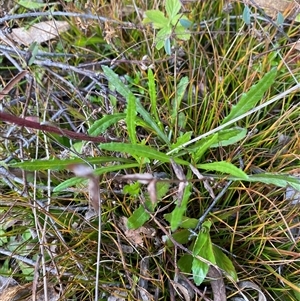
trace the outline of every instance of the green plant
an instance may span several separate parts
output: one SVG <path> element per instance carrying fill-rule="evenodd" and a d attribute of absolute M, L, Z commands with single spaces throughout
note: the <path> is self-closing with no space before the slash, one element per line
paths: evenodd
<path fill-rule="evenodd" d="M 140 102 L 131 91 L 109 67 L 103 67 L 107 79 L 114 84 L 115 89 L 127 99 L 126 113 L 117 113 L 110 116 L 105 116 L 93 124 L 89 130 L 89 134 L 96 136 L 122 119 L 126 121 L 130 143 L 123 143 L 113 142 L 100 144 L 98 148 L 111 152 L 119 152 L 131 155 L 135 160 L 125 160 L 123 164 L 98 168 L 94 172 L 98 175 L 115 170 L 119 171 L 128 167 L 143 166 L 156 160 L 161 163 L 174 161 L 178 169 L 180 165 L 188 167 L 191 163 L 197 169 L 215 172 L 217 178 L 222 179 L 226 174 L 229 181 L 257 182 L 271 184 L 280 187 L 291 186 L 295 189 L 300 191 L 299 179 L 291 176 L 266 173 L 255 175 L 248 175 L 241 169 L 229 162 L 223 161 L 208 163 L 197 163 L 203 161 L 203 156 L 208 149 L 217 147 L 222 145 L 227 146 L 246 138 L 246 129 L 234 126 L 230 127 L 232 120 L 236 122 L 242 118 L 254 108 L 275 80 L 276 70 L 272 70 L 268 73 L 246 93 L 241 98 L 222 122 L 220 130 L 198 142 L 194 146 L 183 147 L 190 143 L 190 136 L 182 135 L 175 144 L 171 144 L 168 137 L 157 123 L 156 114 L 153 110 L 151 115 L 145 110 Z M 176 205 L 172 212 L 164 217 L 169 222 L 175 238 L 181 243 L 189 244 L 192 248 L 192 255 L 188 256 L 184 255 L 181 260 L 182 266 L 191 261 L 191 270 L 196 284 L 199 285 L 204 279 L 208 271 L 208 262 L 221 268 L 236 282 L 237 276 L 233 266 L 229 259 L 218 249 L 212 247 L 209 235 L 211 222 L 205 222 L 195 240 L 189 241 L 190 233 L 179 231 L 180 236 L 175 235 L 177 230 L 184 228 L 188 225 L 189 229 L 196 228 L 197 224 L 187 216 L 187 208 L 192 189 L 192 183 L 180 188 L 182 196 L 177 198 Z M 149 194 L 144 203 L 137 208 L 128 219 L 128 229 L 137 229 L 143 226 L 151 217 L 160 201 L 167 195 L 169 188 L 169 183 L 152 177 L 145 177 L 141 174 L 135 174 L 131 179 L 147 185 Z M 15 163 L 10 166 L 31 170 L 54 168 L 65 168 L 72 164 L 83 162 L 81 159 L 75 158 L 63 161 L 54 159 L 50 161 L 36 160 L 32 162 Z M 161 143 L 165 143 L 169 148 L 169 154 L 157 150 L 150 146 L 145 145 L 145 141 L 137 142 L 136 124 L 141 124 L 155 133 L 160 139 Z M 68 179 L 56 187 L 54 191 L 58 192 L 84 179 Z M 85 158 L 86 162 L 95 163 L 115 161 L 112 157 L 102 157 L 98 158 Z M 124 192 L 134 196 L 142 194 L 142 185 L 135 186 L 134 191 L 128 185 Z M 190 170 L 187 176 L 178 176 L 181 181 L 193 181 Z M 183 159 L 187 154 L 191 155 L 188 160 Z M 203 258 L 208 261 L 202 262 L 197 256 Z M 152 95 L 150 99 L 154 102 L 156 98 Z"/>
<path fill-rule="evenodd" d="M 159 51 L 163 46 L 167 54 L 171 55 L 171 46 L 176 39 L 186 41 L 190 39 L 191 35 L 188 30 L 191 26 L 191 22 L 183 14 L 179 12 L 181 8 L 181 2 L 178 0 L 166 0 L 165 7 L 167 14 L 165 17 L 164 13 L 158 10 L 148 10 L 144 12 L 146 16 L 143 21 L 144 24 L 151 23 L 155 29 L 159 29 L 154 40 L 155 46 Z"/>

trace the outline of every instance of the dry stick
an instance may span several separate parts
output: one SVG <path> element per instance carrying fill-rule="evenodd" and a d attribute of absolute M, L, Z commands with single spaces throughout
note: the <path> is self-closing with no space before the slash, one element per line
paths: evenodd
<path fill-rule="evenodd" d="M 96 20 L 102 22 L 109 22 L 131 28 L 136 28 L 141 27 L 133 23 L 129 22 L 125 22 L 107 18 L 96 15 L 90 14 L 85 14 L 69 12 L 57 12 L 50 11 L 46 12 L 36 12 L 26 13 L 22 14 L 6 15 L 2 18 L 0 18 L 0 23 L 4 23 L 6 21 L 18 19 L 21 19 L 29 17 L 50 17 L 57 16 L 72 17 L 76 17 L 84 19 L 91 19 Z"/>
<path fill-rule="evenodd" d="M 0 111 L 0 120 L 11 123 L 14 123 L 19 126 L 23 126 L 34 129 L 39 130 L 50 133 L 54 133 L 59 135 L 78 140 L 88 141 L 98 143 L 102 143 L 107 141 L 107 139 L 106 138 L 102 136 L 94 137 L 81 133 L 77 133 L 69 130 L 63 129 L 60 128 L 53 125 L 43 124 L 22 118 L 16 116 L 2 111 Z"/>
<path fill-rule="evenodd" d="M 24 70 L 20 72 L 9 81 L 0 93 L 0 102 L 14 87 L 14 86 L 29 72 Z"/>
<path fill-rule="evenodd" d="M 207 216 L 212 210 L 213 208 L 216 204 L 224 195 L 233 181 L 231 179 L 222 190 L 215 198 L 211 204 L 206 210 L 202 216 L 199 219 L 196 227 L 195 230 L 198 230 L 201 226 Z"/>

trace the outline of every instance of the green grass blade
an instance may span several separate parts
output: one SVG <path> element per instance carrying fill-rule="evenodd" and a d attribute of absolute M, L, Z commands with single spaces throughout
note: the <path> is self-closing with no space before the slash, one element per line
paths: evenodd
<path fill-rule="evenodd" d="M 256 105 L 262 98 L 264 94 L 270 86 L 274 83 L 277 72 L 275 68 L 270 71 L 264 75 L 264 76 L 257 84 L 253 85 L 247 93 L 243 94 L 236 106 L 233 106 L 228 116 L 225 117 L 222 123 L 223 124 L 224 124 L 242 115 L 248 111 L 254 108 Z"/>

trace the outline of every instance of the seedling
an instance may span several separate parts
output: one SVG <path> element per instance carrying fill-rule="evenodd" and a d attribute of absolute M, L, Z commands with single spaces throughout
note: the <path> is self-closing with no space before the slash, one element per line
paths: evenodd
<path fill-rule="evenodd" d="M 154 41 L 156 49 L 160 50 L 160 49 L 164 47 L 167 54 L 171 55 L 171 44 L 174 43 L 174 36 L 180 40 L 186 41 L 189 40 L 191 35 L 188 30 L 192 23 L 183 14 L 179 12 L 181 8 L 181 4 L 179 0 L 166 0 L 165 8 L 168 16 L 165 16 L 164 13 L 158 10 L 147 10 L 145 13 L 146 16 L 143 21 L 143 24 L 152 23 L 154 28 L 159 30 Z"/>

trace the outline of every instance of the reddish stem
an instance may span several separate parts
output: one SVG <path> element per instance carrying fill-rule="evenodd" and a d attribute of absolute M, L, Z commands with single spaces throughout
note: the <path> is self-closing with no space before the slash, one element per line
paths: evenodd
<path fill-rule="evenodd" d="M 18 117 L 14 115 L 0 111 L 0 120 L 2 120 L 9 123 L 13 123 L 20 126 L 24 126 L 30 128 L 38 130 L 41 130 L 46 132 L 59 134 L 59 135 L 78 140 L 91 141 L 91 142 L 100 143 L 108 141 L 102 136 L 94 137 L 81 133 L 77 133 L 75 132 L 50 125 L 46 124 L 43 124 L 26 119 Z"/>

